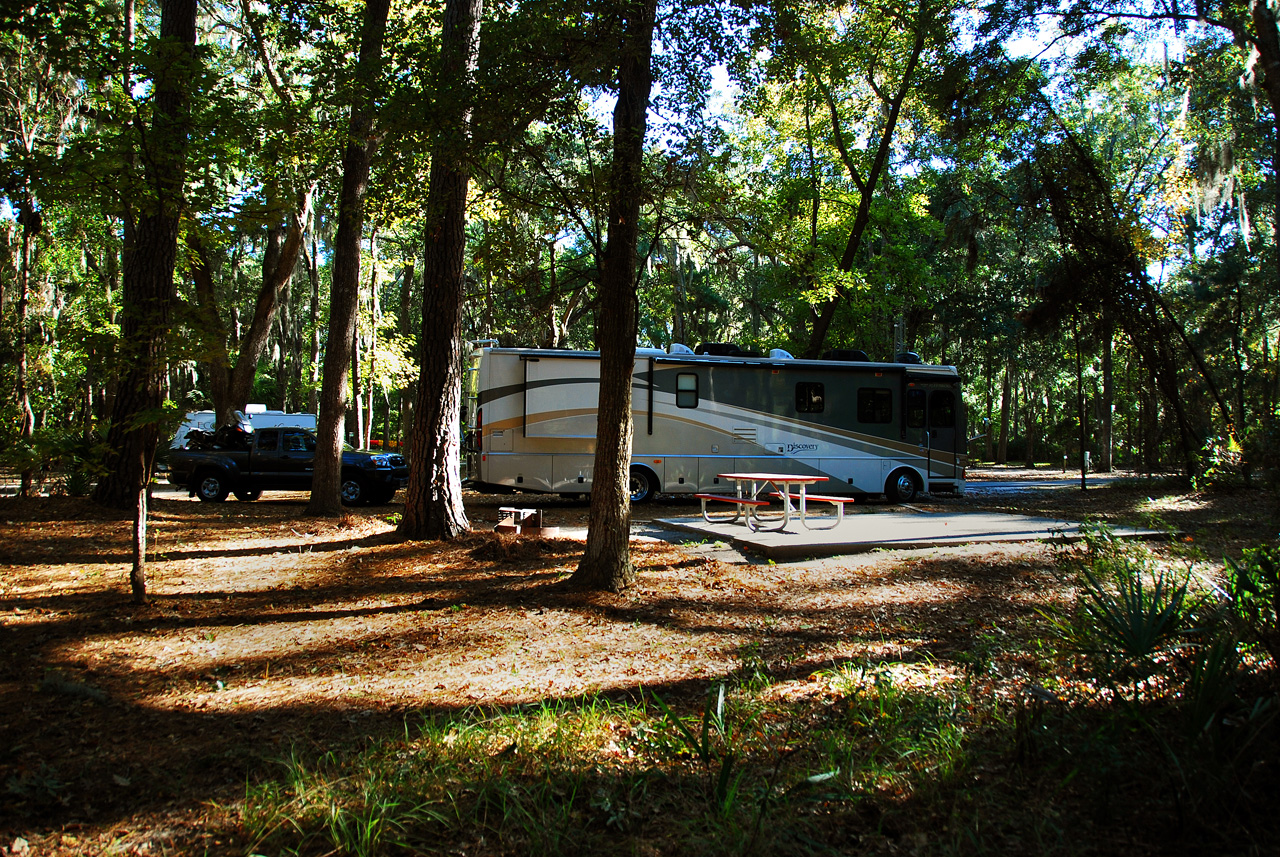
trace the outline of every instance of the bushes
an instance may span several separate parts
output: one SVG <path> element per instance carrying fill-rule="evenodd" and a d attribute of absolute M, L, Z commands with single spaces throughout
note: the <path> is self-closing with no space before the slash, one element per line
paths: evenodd
<path fill-rule="evenodd" d="M 1244 641 L 1260 646 L 1271 658 L 1273 665 L 1280 663 L 1280 628 L 1277 617 L 1280 612 L 1280 545 L 1264 544 L 1244 551 L 1240 562 L 1227 559 L 1228 581 L 1226 596 L 1233 618 L 1239 623 Z"/>

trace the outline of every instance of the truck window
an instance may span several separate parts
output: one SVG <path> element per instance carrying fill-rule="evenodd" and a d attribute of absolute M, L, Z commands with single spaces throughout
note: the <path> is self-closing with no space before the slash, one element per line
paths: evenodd
<path fill-rule="evenodd" d="M 951 391 L 943 390 L 935 390 L 930 397 L 929 416 L 929 423 L 931 428 L 952 428 L 955 424 L 955 396 Z"/>
<path fill-rule="evenodd" d="M 284 450 L 291 452 L 314 452 L 315 448 L 315 443 L 313 437 L 309 434 L 298 432 L 290 432 L 285 435 L 284 442 Z"/>
<path fill-rule="evenodd" d="M 270 429 L 255 431 L 256 443 L 256 449 L 263 451 L 273 451 L 277 450 L 279 441 L 279 431 Z"/>
<path fill-rule="evenodd" d="M 682 373 L 677 375 L 677 387 L 676 402 L 678 408 L 696 408 L 699 400 L 698 393 L 698 375 L 690 373 Z"/>
<path fill-rule="evenodd" d="M 822 413 L 825 408 L 824 384 L 820 382 L 797 382 L 796 387 L 796 408 L 798 413 Z"/>
<path fill-rule="evenodd" d="M 880 424 L 891 423 L 893 414 L 892 399 L 892 391 L 884 388 L 859 388 L 857 394 L 857 418 L 860 423 Z"/>
<path fill-rule="evenodd" d="M 906 394 L 906 427 L 911 428 L 924 428 L 926 424 L 926 391 L 919 389 L 909 389 Z"/>

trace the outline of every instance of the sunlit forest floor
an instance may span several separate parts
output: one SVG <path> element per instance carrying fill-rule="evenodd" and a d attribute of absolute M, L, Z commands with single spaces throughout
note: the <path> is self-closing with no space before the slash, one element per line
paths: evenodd
<path fill-rule="evenodd" d="M 1153 691 L 1125 700 L 1079 676 L 1078 664 L 1055 641 L 1054 618 L 1068 616 L 1078 591 L 1061 546 L 1023 545 L 892 552 L 779 565 L 675 544 L 635 544 L 638 586 L 623 595 L 574 593 L 565 586 L 583 547 L 571 539 L 519 539 L 487 533 L 510 498 L 467 495 L 476 533 L 452 544 L 395 540 L 395 504 L 324 521 L 305 517 L 303 495 L 270 494 L 256 503 L 201 504 L 163 488 L 153 500 L 149 606 L 132 606 L 128 590 L 130 519 L 66 497 L 0 501 L 0 853 L 61 854 L 589 853 L 942 854 L 1277 853 L 1275 728 L 1218 757 L 1196 743 L 1172 744 Z M 1200 592 L 1217 585 L 1224 558 L 1277 535 L 1277 497 L 1262 489 L 1193 494 L 1169 481 L 1129 480 L 1111 487 L 927 499 L 927 506 L 996 509 L 1162 527 L 1172 538 L 1143 548 Z M 583 522 L 586 502 L 544 500 L 548 526 Z M 697 513 L 692 503 L 666 500 L 636 510 L 638 518 Z M 1245 691 L 1265 700 L 1274 670 L 1263 665 Z M 1229 778 L 1232 788 L 1205 790 L 1188 777 Z"/>

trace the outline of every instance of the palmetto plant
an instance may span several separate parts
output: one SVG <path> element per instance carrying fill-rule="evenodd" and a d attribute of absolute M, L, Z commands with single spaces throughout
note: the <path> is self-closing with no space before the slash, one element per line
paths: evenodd
<path fill-rule="evenodd" d="M 1182 644 L 1181 635 L 1189 629 L 1187 619 L 1192 607 L 1188 597 L 1188 580 L 1169 581 L 1163 571 L 1153 572 L 1143 561 L 1123 555 L 1111 557 L 1109 562 L 1084 568 L 1082 572 L 1083 582 L 1076 622 L 1066 630 L 1069 640 L 1078 651 L 1090 658 L 1100 677 L 1118 689 L 1131 687 L 1136 697 L 1161 669 L 1171 653 Z"/>

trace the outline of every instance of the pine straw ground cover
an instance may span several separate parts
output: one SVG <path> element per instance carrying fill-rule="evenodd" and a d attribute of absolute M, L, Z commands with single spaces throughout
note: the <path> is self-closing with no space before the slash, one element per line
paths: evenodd
<path fill-rule="evenodd" d="M 1070 615 L 1076 582 L 1053 547 L 1031 545 L 885 553 L 798 564 L 755 564 L 672 544 L 635 544 L 639 584 L 623 595 L 582 594 L 564 587 L 582 551 L 573 539 L 520 540 L 480 532 L 452 544 L 395 541 L 393 506 L 332 521 L 302 518 L 303 499 L 281 495 L 255 503 L 199 504 L 161 492 L 154 503 L 150 606 L 132 607 L 127 596 L 129 521 L 79 500 L 0 501 L 0 854 L 599 853 L 664 854 L 943 854 L 1276 853 L 1275 729 L 1236 730 L 1250 738 L 1209 747 L 1170 728 L 1172 703 L 1148 696 L 1128 704 L 1091 683 L 1052 631 L 1052 617 Z M 1209 496 L 1142 484 L 1137 487 L 944 501 L 938 505 L 1040 510 L 1143 524 L 1158 516 L 1180 536 L 1151 550 L 1207 587 L 1221 575 L 1221 557 L 1276 534 L 1274 498 L 1260 491 Z M 473 522 L 491 525 L 504 498 L 469 497 Z M 548 501 L 548 524 L 580 522 L 587 506 Z M 1275 686 L 1244 686 L 1240 698 L 1266 700 Z M 642 514 L 697 514 L 678 503 Z M 1264 682 L 1273 674 L 1257 662 L 1249 681 Z"/>

